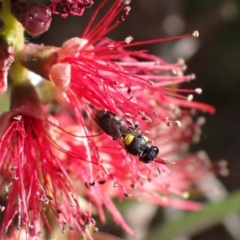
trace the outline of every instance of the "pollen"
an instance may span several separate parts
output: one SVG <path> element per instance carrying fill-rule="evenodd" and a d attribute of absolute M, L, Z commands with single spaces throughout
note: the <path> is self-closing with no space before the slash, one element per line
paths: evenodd
<path fill-rule="evenodd" d="M 5 208 L 4 206 L 0 206 L 0 212 L 2 212 L 6 209 Z"/>
<path fill-rule="evenodd" d="M 194 97 L 193 94 L 189 94 L 187 97 L 187 99 L 189 102 L 192 101 Z"/>
<path fill-rule="evenodd" d="M 196 29 L 192 34 L 193 37 L 198 38 L 199 37 L 199 33 Z"/>
<path fill-rule="evenodd" d="M 124 5 L 129 5 L 131 2 L 131 0 L 124 0 L 123 3 L 124 1 Z"/>
<path fill-rule="evenodd" d="M 133 37 L 131 36 L 129 36 L 125 38 L 125 42 L 128 44 L 132 42 L 133 41 Z"/>
<path fill-rule="evenodd" d="M 182 195 L 182 196 L 184 199 L 188 199 L 190 195 L 189 192 L 184 192 Z"/>
<path fill-rule="evenodd" d="M 202 89 L 200 88 L 196 88 L 195 91 L 197 94 L 201 94 L 202 93 Z"/>
<path fill-rule="evenodd" d="M 177 120 L 175 122 L 178 127 L 181 127 L 182 123 L 181 125 L 181 121 Z"/>
<path fill-rule="evenodd" d="M 17 115 L 19 116 L 14 116 L 13 119 L 19 122 L 21 121 L 22 117 L 21 115 Z"/>
<path fill-rule="evenodd" d="M 178 60 L 178 64 L 181 65 L 185 65 L 185 60 L 183 58 L 179 58 Z"/>

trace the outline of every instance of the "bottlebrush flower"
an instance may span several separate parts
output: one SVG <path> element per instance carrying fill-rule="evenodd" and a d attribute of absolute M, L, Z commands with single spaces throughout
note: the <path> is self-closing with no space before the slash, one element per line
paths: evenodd
<path fill-rule="evenodd" d="M 66 146 L 57 141 L 59 130 L 50 118 L 48 114 L 42 111 L 35 91 L 31 85 L 26 83 L 22 83 L 13 86 L 11 106 L 11 110 L 5 113 L 0 116 L 1 123 L 0 130 L 0 158 L 1 190 L 5 189 L 6 206 L 2 206 L 4 214 L 3 220 L 0 231 L 1 239 L 7 238 L 6 233 L 8 233 L 17 239 L 23 235 L 27 239 L 37 238 L 47 232 L 51 235 L 53 230 L 52 221 L 50 224 L 51 215 L 55 215 L 57 221 L 63 232 L 66 226 L 72 229 L 77 229 L 87 235 L 89 235 L 88 230 L 83 228 L 87 226 L 94 225 L 92 218 L 80 207 L 77 193 L 62 162 L 70 154 Z M 13 224 L 18 230 L 16 234 Z M 81 158 L 81 156 L 74 154 L 75 157 Z"/>
<path fill-rule="evenodd" d="M 31 122 L 24 126 L 32 126 L 31 132 L 39 132 L 40 139 L 44 138 L 43 145 L 36 145 L 40 158 L 50 147 L 54 149 L 53 158 L 42 157 L 50 165 L 57 164 L 66 180 L 72 179 L 71 190 L 58 177 L 51 167 L 47 168 L 49 177 L 52 183 L 58 180 L 54 189 L 62 190 L 64 200 L 62 205 L 68 212 L 71 198 L 67 198 L 69 192 L 77 192 L 88 197 L 90 208 L 92 203 L 97 209 L 101 220 L 105 222 L 104 206 L 110 211 L 115 221 L 123 227 L 128 233 L 133 234 L 119 213 L 112 201 L 113 198 L 123 199 L 125 197 L 152 202 L 161 205 L 196 210 L 202 206 L 198 203 L 179 199 L 179 195 L 184 197 L 193 182 L 200 180 L 211 167 L 200 160 L 197 154 L 187 155 L 186 149 L 198 135 L 200 122 L 191 121 L 191 109 L 197 109 L 211 113 L 215 110 L 208 105 L 191 101 L 193 93 L 201 93 L 200 89 L 190 90 L 178 88 L 179 84 L 193 79 L 195 75 L 183 75 L 185 65 L 181 62 L 170 64 L 144 50 L 136 51 L 129 49 L 133 46 L 181 38 L 189 35 L 164 39 L 159 39 L 140 42 L 133 42 L 132 37 L 128 37 L 122 41 L 115 41 L 107 38 L 106 34 L 125 20 L 130 10 L 129 1 L 116 0 L 102 18 L 93 27 L 93 22 L 99 12 L 107 1 L 103 0 L 93 15 L 86 29 L 81 38 L 73 38 L 65 42 L 60 48 L 33 44 L 26 44 L 20 56 L 21 62 L 27 68 L 39 74 L 53 83 L 60 108 L 52 114 L 55 121 L 39 120 L 44 127 L 35 127 Z M 100 133 L 93 119 L 93 109 L 105 109 L 122 117 L 126 124 L 130 122 L 140 122 L 140 132 L 150 131 L 149 137 L 160 150 L 159 159 L 149 164 L 142 163 L 137 158 L 126 153 L 126 150 L 109 136 Z M 90 221 L 84 222 L 80 217 L 82 226 L 79 230 L 83 233 L 88 224 L 94 225 L 91 219 L 91 211 L 83 216 Z M 54 142 L 49 136 L 54 127 Z M 166 162 L 176 161 L 175 165 L 166 166 Z M 71 226 L 72 221 L 71 217 L 65 221 Z M 30 146 L 35 151 L 31 141 Z M 27 151 L 24 156 L 28 158 Z M 60 202 L 58 198 L 56 205 Z M 29 117 L 33 118 L 32 113 Z"/>
<path fill-rule="evenodd" d="M 22 63 L 27 67 L 53 82 L 60 96 L 74 108 L 79 105 L 79 102 L 86 101 L 90 103 L 97 108 L 104 108 L 115 113 L 127 112 L 136 116 L 142 114 L 151 118 L 158 116 L 161 118 L 169 117 L 173 112 L 171 108 L 173 105 L 204 110 L 210 112 L 215 112 L 211 106 L 189 101 L 186 96 L 181 95 L 181 93 L 193 93 L 196 91 L 173 88 L 173 85 L 192 80 L 195 75 L 183 75 L 183 71 L 185 66 L 180 63 L 172 64 L 168 64 L 158 57 L 150 54 L 145 51 L 138 51 L 130 50 L 129 47 L 146 43 L 166 41 L 166 39 L 159 39 L 142 42 L 131 42 L 132 38 L 128 37 L 123 41 L 117 41 L 111 40 L 106 37 L 107 33 L 118 25 L 124 20 L 130 11 L 130 7 L 124 5 L 124 1 L 118 0 L 113 3 L 111 7 L 101 20 L 92 28 L 93 21 L 98 13 L 106 2 L 102 2 L 93 15 L 84 33 L 81 38 L 74 38 L 67 41 L 63 44 L 61 48 L 38 46 L 31 44 L 27 44 L 22 54 Z M 135 89 L 140 89 L 145 93 L 138 97 L 155 99 L 161 108 L 159 113 L 150 110 L 148 100 L 144 99 L 145 104 L 139 104 L 138 98 L 135 94 Z M 116 18 L 121 12 L 123 14 L 117 22 L 114 22 Z"/>
<path fill-rule="evenodd" d="M 109 136 L 105 134 L 101 134 L 96 137 L 96 129 L 91 120 L 87 120 L 81 117 L 82 121 L 81 126 L 92 126 L 92 131 L 89 131 L 85 128 L 73 127 L 72 123 L 65 130 L 70 131 L 76 135 L 74 139 L 64 139 L 63 134 L 61 138 L 75 154 L 79 154 L 81 151 L 85 152 L 87 161 L 82 161 L 76 158 L 72 158 L 65 161 L 65 167 L 75 181 L 83 184 L 84 182 L 86 187 L 84 193 L 92 204 L 97 208 L 100 219 L 104 222 L 106 221 L 105 217 L 104 208 L 106 208 L 112 215 L 116 223 L 120 224 L 129 234 L 134 234 L 119 213 L 112 200 L 116 198 L 122 201 L 127 198 L 145 201 L 163 206 L 169 206 L 187 210 L 200 210 L 202 206 L 196 202 L 186 200 L 194 183 L 202 179 L 206 173 L 212 170 L 209 163 L 196 154 L 187 154 L 188 147 L 200 134 L 200 128 L 202 121 L 193 122 L 189 116 L 185 116 L 181 118 L 181 129 L 177 125 L 170 127 L 163 125 L 151 125 L 147 124 L 141 129 L 149 129 L 155 145 L 159 146 L 161 158 L 168 160 L 164 163 L 163 159 L 161 164 L 157 163 L 144 164 L 135 157 L 125 152 L 127 151 Z M 59 125 L 64 126 L 72 120 L 72 116 L 66 108 L 55 114 L 55 118 L 59 120 Z"/>
<path fill-rule="evenodd" d="M 181 119 L 182 125 L 180 129 L 177 125 L 170 127 L 164 125 L 148 126 L 155 144 L 160 148 L 160 156 L 168 161 L 162 161 L 162 163 L 144 164 L 135 157 L 127 153 L 125 149 L 121 146 L 109 136 L 105 134 L 96 135 L 96 126 L 94 127 L 92 122 L 81 117 L 82 121 L 79 126 L 92 126 L 91 131 L 86 127 L 74 127 L 71 123 L 65 131 L 71 131 L 75 137 L 74 139 L 61 137 L 67 145 L 71 151 L 78 155 L 83 155 L 79 153 L 85 152 L 87 161 L 82 161 L 72 156 L 64 161 L 66 170 L 77 183 L 85 184 L 86 187 L 84 193 L 92 204 L 97 208 L 100 219 L 104 222 L 106 221 L 105 217 L 104 208 L 106 208 L 112 215 L 116 223 L 120 224 L 129 234 L 134 234 L 125 222 L 112 200 L 116 198 L 122 200 L 125 198 L 135 199 L 165 206 L 169 206 L 189 210 L 197 210 L 201 209 L 201 204 L 191 201 L 185 199 L 188 195 L 192 185 L 204 177 L 206 173 L 211 170 L 211 166 L 196 154 L 188 155 L 186 151 L 189 145 L 200 134 L 199 129 L 201 125 L 201 121 L 194 123 L 188 115 Z M 55 118 L 58 119 L 60 127 L 73 119 L 66 108 L 55 114 Z M 181 151 L 182 157 L 178 155 Z"/>

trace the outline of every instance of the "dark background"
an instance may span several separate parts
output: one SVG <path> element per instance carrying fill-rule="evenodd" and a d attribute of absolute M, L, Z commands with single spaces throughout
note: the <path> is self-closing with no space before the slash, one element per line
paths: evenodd
<path fill-rule="evenodd" d="M 132 0 L 131 6 L 132 10 L 124 23 L 107 36 L 117 39 L 123 39 L 130 35 L 134 37 L 134 40 L 144 40 L 181 34 L 190 33 L 197 29 L 201 34 L 197 41 L 189 44 L 193 44 L 192 48 L 188 49 L 188 42 L 185 51 L 181 52 L 176 51 L 176 45 L 178 41 L 156 44 L 145 46 L 149 51 L 158 55 L 169 62 L 173 62 L 181 57 L 185 57 L 188 68 L 187 73 L 195 73 L 197 77 L 196 80 L 184 86 L 189 88 L 202 87 L 203 93 L 195 99 L 211 104 L 216 107 L 217 111 L 214 115 L 205 115 L 207 121 L 203 128 L 203 132 L 201 141 L 198 145 L 193 147 L 193 149 L 205 149 L 212 161 L 216 161 L 220 159 L 225 159 L 229 162 L 230 175 L 225 178 L 221 178 L 229 191 L 238 190 L 240 183 L 240 123 L 240 96 L 239 92 L 240 82 L 240 1 L 235 0 L 139 0 Z M 53 18 L 53 22 L 49 31 L 38 38 L 28 38 L 32 42 L 43 43 L 47 45 L 55 45 L 59 46 L 67 39 L 71 37 L 80 36 L 92 12 L 100 0 L 95 0 L 95 4 L 91 9 L 87 9 L 82 17 L 70 17 L 66 19 L 56 16 Z M 221 239 L 227 240 L 231 238 L 224 229 L 219 226 L 202 233 L 192 239 L 196 240 Z"/>

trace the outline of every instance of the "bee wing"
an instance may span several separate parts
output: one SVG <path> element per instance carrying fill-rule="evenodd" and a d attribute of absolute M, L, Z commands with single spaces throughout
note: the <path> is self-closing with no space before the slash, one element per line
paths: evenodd
<path fill-rule="evenodd" d="M 114 140 L 119 144 L 125 149 L 126 149 L 123 139 L 124 138 L 119 138 Z"/>
<path fill-rule="evenodd" d="M 96 123 L 102 131 L 103 131 L 108 135 L 112 137 L 114 141 L 115 140 L 121 138 L 126 135 L 127 131 L 128 131 L 127 127 L 121 117 L 117 115 L 106 110 L 102 109 L 103 110 L 95 110 L 93 113 L 93 117 Z"/>

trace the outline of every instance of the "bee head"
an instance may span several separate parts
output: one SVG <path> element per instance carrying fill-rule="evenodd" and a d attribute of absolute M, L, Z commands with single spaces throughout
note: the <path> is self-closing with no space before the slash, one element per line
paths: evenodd
<path fill-rule="evenodd" d="M 157 156 L 159 152 L 159 151 L 158 147 L 154 146 L 149 146 L 151 147 L 147 147 L 141 156 L 139 157 L 140 161 L 145 162 L 143 163 L 148 163 L 152 162 L 156 157 L 157 159 Z"/>

